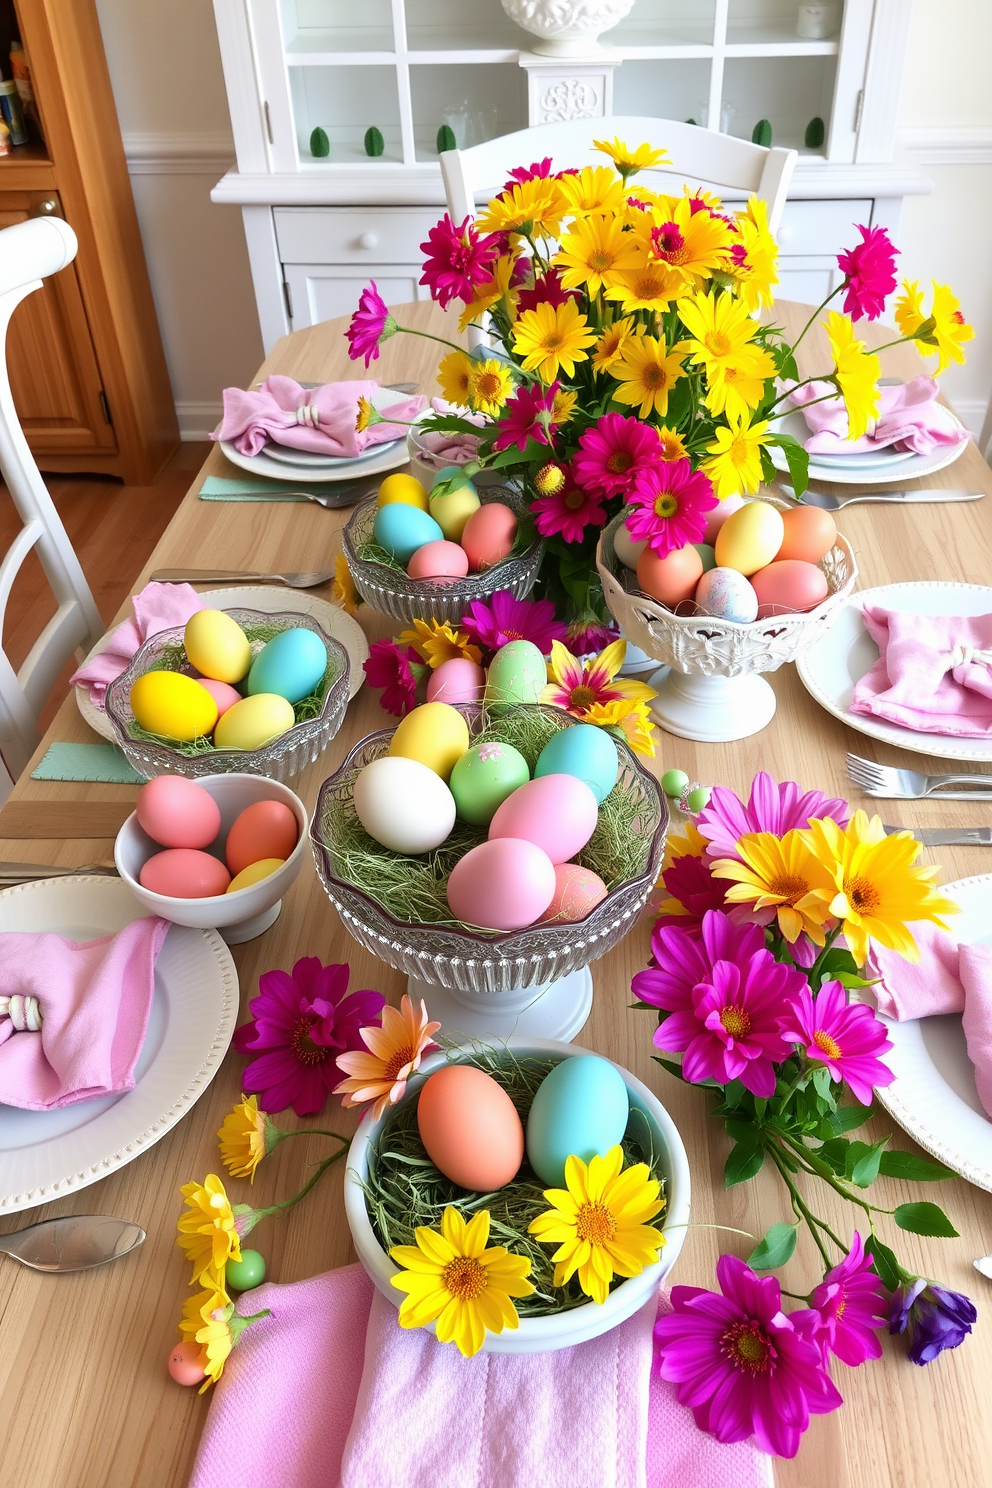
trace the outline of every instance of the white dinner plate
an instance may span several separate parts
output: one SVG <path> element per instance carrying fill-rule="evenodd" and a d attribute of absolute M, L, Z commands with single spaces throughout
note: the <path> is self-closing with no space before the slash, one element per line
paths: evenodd
<path fill-rule="evenodd" d="M 369 654 L 369 645 L 364 632 L 356 620 L 340 607 L 307 592 L 274 586 L 250 586 L 246 585 L 202 592 L 201 597 L 215 608 L 248 608 L 272 613 L 286 611 L 312 615 L 324 630 L 343 645 L 349 656 L 349 697 L 353 699 L 365 681 L 363 665 Z M 104 709 L 91 702 L 87 686 L 79 684 L 74 689 L 79 710 L 85 722 L 97 733 L 111 742 L 117 742 L 117 737 Z M 86 657 L 87 662 L 106 645 L 111 632 L 108 631 Z"/>
<path fill-rule="evenodd" d="M 170 926 L 156 963 L 153 1004 L 132 1090 L 48 1111 L 34 1111 L 0 1104 L 0 1213 L 14 1213 L 86 1187 L 127 1164 L 164 1136 L 191 1108 L 212 1081 L 228 1048 L 239 1013 L 239 983 L 232 955 L 217 931 Z M 81 942 L 116 932 L 146 912 L 124 883 L 113 878 L 92 876 L 48 880 L 21 885 L 0 892 L 0 931 L 53 932 Z"/>
<path fill-rule="evenodd" d="M 393 447 L 399 441 L 391 440 L 370 447 L 354 457 L 343 458 L 330 456 L 310 451 L 283 446 L 271 441 L 265 447 L 265 453 L 267 457 L 289 465 L 311 469 L 361 467 L 379 454 Z"/>
<path fill-rule="evenodd" d="M 306 464 L 307 482 L 338 482 L 382 474 L 406 464 L 409 458 L 405 437 L 378 447 L 357 457 L 338 459 L 326 464 Z M 254 475 L 282 481 L 297 481 L 301 479 L 300 466 L 285 464 L 285 450 L 281 451 L 281 458 L 272 458 L 270 443 L 257 456 L 244 456 L 228 441 L 220 441 L 220 448 L 230 462 Z M 408 399 L 409 395 L 397 395 L 394 390 L 377 388 L 372 395 L 373 406 L 381 410 Z M 431 411 L 428 403 L 420 417 Z"/>
<path fill-rule="evenodd" d="M 810 456 L 809 479 L 844 484 L 880 484 L 906 481 L 934 473 L 953 463 L 962 453 L 969 441 L 964 437 L 958 445 L 938 447 L 931 455 L 911 454 L 906 458 L 899 452 L 829 457 L 822 462 L 818 456 Z M 811 434 L 804 416 L 799 411 L 793 411 L 776 421 L 778 432 L 791 435 L 803 446 Z M 768 446 L 768 453 L 777 470 L 788 473 L 788 466 L 784 451 L 777 446 Z M 968 433 L 950 409 L 937 404 L 941 417 L 945 418 L 948 428 Z M 868 460 L 875 462 L 866 466 Z"/>
<path fill-rule="evenodd" d="M 843 604 L 832 627 L 797 659 L 797 671 L 806 689 L 824 709 L 858 732 L 897 747 L 942 758 L 992 763 L 992 738 L 960 737 L 915 731 L 872 716 L 852 713 L 850 706 L 855 684 L 871 669 L 880 654 L 864 624 L 861 607 L 865 602 L 927 615 L 978 615 L 992 612 L 992 588 L 948 581 L 916 581 L 857 591 Z"/>
<path fill-rule="evenodd" d="M 881 1057 L 897 1076 L 893 1084 L 875 1091 L 878 1101 L 922 1148 L 977 1187 L 992 1191 L 992 1124 L 978 1097 L 972 1063 L 968 1056 L 960 1014 L 897 1022 L 883 1018 L 893 1048 Z M 961 914 L 950 919 L 954 937 L 967 944 L 992 943 L 992 874 L 941 885 L 941 891 L 961 906 Z"/>

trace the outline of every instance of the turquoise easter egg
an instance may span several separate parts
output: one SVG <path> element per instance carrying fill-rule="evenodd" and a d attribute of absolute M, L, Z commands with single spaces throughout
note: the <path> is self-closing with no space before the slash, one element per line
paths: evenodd
<path fill-rule="evenodd" d="M 249 696 L 265 693 L 279 696 L 294 704 L 314 691 L 324 676 L 328 665 L 327 649 L 317 633 L 301 627 L 282 631 L 266 643 L 253 662 L 249 672 L 247 688 Z"/>
<path fill-rule="evenodd" d="M 448 783 L 455 800 L 459 818 L 476 825 L 488 826 L 498 807 L 520 786 L 528 782 L 530 775 L 526 760 L 518 750 L 506 743 L 491 741 L 474 746 L 459 758 L 452 770 Z"/>
<path fill-rule="evenodd" d="M 619 758 L 615 740 L 604 730 L 594 725 L 579 723 L 557 732 L 542 749 L 535 766 L 535 778 L 551 774 L 565 774 L 575 776 L 589 785 L 599 804 L 603 801 L 615 785 L 619 770 Z"/>
<path fill-rule="evenodd" d="M 614 1065 L 594 1054 L 566 1057 L 546 1076 L 534 1096 L 526 1127 L 526 1154 L 531 1166 L 542 1181 L 550 1187 L 564 1188 L 566 1158 L 573 1154 L 588 1163 L 594 1155 L 603 1155 L 623 1139 L 629 1114 L 629 1097 L 623 1079 Z"/>
<path fill-rule="evenodd" d="M 386 552 L 405 567 L 414 552 L 427 543 L 444 539 L 442 528 L 428 513 L 414 506 L 398 502 L 394 502 L 378 508 L 373 527 L 373 538 Z"/>
<path fill-rule="evenodd" d="M 485 693 L 486 704 L 537 704 L 547 682 L 547 667 L 542 653 L 534 643 L 526 640 L 517 640 L 508 643 L 497 652 L 488 669 Z"/>

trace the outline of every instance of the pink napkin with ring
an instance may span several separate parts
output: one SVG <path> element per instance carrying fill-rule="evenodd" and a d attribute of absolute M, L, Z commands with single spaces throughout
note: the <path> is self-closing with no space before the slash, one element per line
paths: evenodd
<path fill-rule="evenodd" d="M 109 637 L 105 648 L 76 671 L 70 679 L 70 686 L 87 685 L 91 703 L 98 707 L 104 707 L 106 690 L 110 682 L 123 672 L 138 649 L 149 637 L 174 626 L 185 624 L 192 614 L 206 607 L 198 594 L 189 584 L 148 583 L 144 589 L 132 597 L 133 617 L 120 624 Z"/>
<path fill-rule="evenodd" d="M 270 1488 L 478 1488 L 773 1488 L 772 1460 L 747 1443 L 724 1446 L 697 1430 L 690 1410 L 678 1404 L 673 1387 L 651 1375 L 653 1302 L 606 1336 L 567 1349 L 532 1356 L 483 1353 L 468 1360 L 424 1330 L 401 1330 L 394 1307 L 377 1293 L 361 1266 L 355 1265 L 289 1285 L 267 1284 L 242 1296 L 237 1309 L 246 1316 L 267 1307 L 273 1314 L 244 1330 L 215 1389 L 189 1488 L 229 1488 L 232 1483 L 258 1483 Z"/>
<path fill-rule="evenodd" d="M 956 423 L 948 410 L 937 402 L 938 386 L 934 378 L 921 374 L 908 383 L 880 388 L 879 414 L 864 436 L 854 441 L 847 439 L 849 426 L 847 413 L 840 395 L 831 396 L 832 384 L 816 381 L 794 389 L 789 396 L 789 403 L 802 411 L 812 435 L 805 442 L 805 450 L 812 455 L 839 455 L 879 451 L 886 448 L 930 456 L 937 448 L 963 444 L 971 436 Z"/>
<path fill-rule="evenodd" d="M 879 648 L 880 658 L 855 686 L 850 707 L 853 713 L 873 716 L 916 731 L 963 737 L 984 737 L 992 733 L 992 614 L 973 616 L 930 616 L 863 604 L 862 615 L 866 629 Z"/>
<path fill-rule="evenodd" d="M 977 1092 L 985 1110 L 992 1119 L 992 946 L 960 943 L 949 934 L 924 921 L 909 925 L 920 951 L 919 963 L 908 963 L 895 952 L 873 945 L 868 956 L 866 976 L 880 979 L 874 989 L 879 1012 L 896 1021 L 960 1013 L 969 1057 L 974 1066 Z"/>
<path fill-rule="evenodd" d="M 382 411 L 400 422 L 377 422 L 360 432 L 355 429 L 359 397 L 370 399 L 380 389 L 377 381 L 350 381 L 326 384 L 312 389 L 306 389 L 290 377 L 273 374 L 255 392 L 232 387 L 224 390 L 222 424 L 210 438 L 231 443 L 241 454 L 252 457 L 259 454 L 269 440 L 288 447 L 339 458 L 353 458 L 369 447 L 407 437 L 407 425 L 425 408 L 426 400 L 420 395 L 401 400 Z"/>
<path fill-rule="evenodd" d="M 486 421 L 484 416 L 456 406 L 442 399 L 434 398 L 430 401 L 433 412 L 444 415 L 454 415 L 480 428 L 480 435 L 473 435 L 464 431 L 419 430 L 416 437 L 419 458 L 425 464 L 439 471 L 449 465 L 463 465 L 476 458 L 481 438 L 481 430 Z"/>
<path fill-rule="evenodd" d="M 53 933 L 0 932 L 0 1104 L 39 1110 L 49 1110 L 134 1088 L 134 1070 L 145 1036 L 153 995 L 155 962 L 170 923 L 154 916 L 136 919 L 116 934 L 77 944 Z"/>

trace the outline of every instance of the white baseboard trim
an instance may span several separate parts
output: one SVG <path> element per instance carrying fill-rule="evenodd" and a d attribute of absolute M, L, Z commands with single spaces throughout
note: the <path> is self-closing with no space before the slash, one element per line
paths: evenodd
<path fill-rule="evenodd" d="M 150 133 L 124 133 L 123 140 L 129 172 L 133 175 L 166 174 L 205 174 L 217 177 L 224 174 L 235 162 L 235 147 L 230 135 L 162 132 Z"/>
<path fill-rule="evenodd" d="M 899 139 L 910 159 L 919 165 L 992 164 L 992 126 L 925 126 L 906 126 L 899 130 Z"/>
<path fill-rule="evenodd" d="M 177 401 L 175 405 L 181 440 L 185 442 L 199 442 L 207 440 L 222 417 L 222 404 L 218 402 Z"/>

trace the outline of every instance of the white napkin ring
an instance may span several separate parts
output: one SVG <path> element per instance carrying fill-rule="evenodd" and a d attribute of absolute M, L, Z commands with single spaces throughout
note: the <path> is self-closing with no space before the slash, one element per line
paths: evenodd
<path fill-rule="evenodd" d="M 39 1002 L 35 996 L 14 994 L 10 996 L 0 996 L 0 1017 L 8 1016 L 15 1031 L 40 1031 L 43 1020 Z"/>
<path fill-rule="evenodd" d="M 301 425 L 318 428 L 320 423 L 320 417 L 318 408 L 312 405 L 304 405 L 296 409 L 296 422 Z"/>
<path fill-rule="evenodd" d="M 960 643 L 949 652 L 948 669 L 953 670 L 960 666 L 971 664 L 984 665 L 992 667 L 992 650 L 977 649 Z"/>

